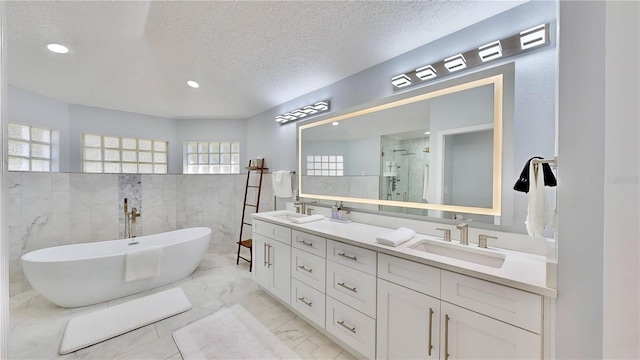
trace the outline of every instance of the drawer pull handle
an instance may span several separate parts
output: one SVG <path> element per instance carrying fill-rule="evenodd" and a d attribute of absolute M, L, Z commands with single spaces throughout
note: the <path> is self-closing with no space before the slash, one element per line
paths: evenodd
<path fill-rule="evenodd" d="M 432 342 L 432 321 L 434 312 L 432 308 L 430 308 L 429 311 L 429 325 L 428 352 L 428 356 L 431 356 L 432 351 L 433 347 Z"/>
<path fill-rule="evenodd" d="M 264 259 L 264 266 L 267 266 L 268 265 L 267 254 L 267 245 L 265 241 L 264 246 L 264 253 L 263 251 Z"/>
<path fill-rule="evenodd" d="M 350 327 L 344 324 L 344 321 L 337 321 L 338 324 L 347 329 L 353 333 L 356 333 L 356 328 L 354 327 Z"/>
<path fill-rule="evenodd" d="M 357 293 L 356 287 L 351 288 L 351 287 L 345 285 L 345 282 L 341 282 L 343 283 L 338 283 L 338 285 L 351 291 L 355 293 L 356 291 Z"/>
<path fill-rule="evenodd" d="M 298 265 L 298 268 L 308 272 L 311 273 L 312 273 L 312 269 L 307 269 L 304 265 L 300 265 L 299 267 Z"/>
<path fill-rule="evenodd" d="M 444 352 L 445 350 L 444 359 L 447 360 L 449 359 L 448 346 L 449 325 L 449 321 L 450 317 L 449 318 L 448 314 L 445 314 L 445 335 L 444 333 L 445 339 L 445 347 Z"/>
<path fill-rule="evenodd" d="M 338 253 L 338 255 L 349 259 L 352 260 L 357 261 L 357 257 L 355 256 L 350 256 L 345 254 L 347 253 Z"/>
<path fill-rule="evenodd" d="M 297 299 L 299 300 L 305 304 L 306 305 L 310 307 L 312 307 L 312 301 L 306 301 L 304 297 L 301 297 Z"/>
<path fill-rule="evenodd" d="M 296 242 L 309 246 L 313 246 L 313 243 L 309 243 L 304 240 L 299 240 Z"/>

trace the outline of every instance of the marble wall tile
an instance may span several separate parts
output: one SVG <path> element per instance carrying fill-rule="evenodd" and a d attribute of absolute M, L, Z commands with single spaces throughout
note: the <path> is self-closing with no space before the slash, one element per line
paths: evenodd
<path fill-rule="evenodd" d="M 90 212 L 72 212 L 70 219 L 70 236 L 66 244 L 71 244 L 82 243 L 91 241 L 91 224 L 92 224 Z"/>
<path fill-rule="evenodd" d="M 91 174 L 82 174 L 78 173 L 76 174 L 69 174 L 70 207 L 70 212 L 89 212 L 91 209 Z"/>

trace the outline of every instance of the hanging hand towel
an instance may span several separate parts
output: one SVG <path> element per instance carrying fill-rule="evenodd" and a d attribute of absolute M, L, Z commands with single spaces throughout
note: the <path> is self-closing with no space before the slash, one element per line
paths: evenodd
<path fill-rule="evenodd" d="M 386 233 L 381 235 L 376 238 L 377 242 L 385 245 L 392 246 L 397 246 L 411 239 L 416 234 L 414 230 L 405 227 L 401 227 L 396 230 L 388 233 Z"/>
<path fill-rule="evenodd" d="M 520 192 L 529 193 L 530 184 L 530 172 L 529 168 L 533 159 L 544 159 L 541 157 L 536 156 L 528 160 L 523 169 L 518 179 L 514 185 L 513 189 Z M 557 183 L 556 179 L 548 163 L 543 163 L 542 166 L 544 177 L 544 186 L 556 187 Z"/>
<path fill-rule="evenodd" d="M 542 237 L 542 232 L 549 223 L 550 223 L 552 215 L 545 188 L 544 171 L 535 171 L 535 165 L 530 163 L 529 168 L 529 193 L 528 214 L 525 222 L 528 233 L 531 236 Z"/>
<path fill-rule="evenodd" d="M 161 246 L 156 246 L 154 247 L 150 247 L 127 251 L 126 256 L 126 260 L 125 281 L 130 281 L 152 277 L 160 275 L 161 269 L 161 262 L 163 247 Z"/>
<path fill-rule="evenodd" d="M 285 198 L 289 198 L 293 196 L 291 181 L 291 171 L 280 170 L 273 173 L 272 176 L 272 184 L 275 197 Z"/>

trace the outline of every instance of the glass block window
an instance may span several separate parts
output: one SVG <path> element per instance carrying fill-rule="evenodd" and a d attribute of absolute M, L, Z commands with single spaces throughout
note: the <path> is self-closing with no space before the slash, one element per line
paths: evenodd
<path fill-rule="evenodd" d="M 344 156 L 340 155 L 308 155 L 306 161 L 307 175 L 312 176 L 344 176 Z"/>
<path fill-rule="evenodd" d="M 52 160 L 53 146 L 52 141 L 54 130 L 13 123 L 8 123 L 8 171 L 22 171 L 45 172 L 52 171 Z"/>
<path fill-rule="evenodd" d="M 143 173 L 166 174 L 168 171 L 168 143 L 167 141 L 95 135 L 83 134 L 83 171 L 90 173 Z"/>
<path fill-rule="evenodd" d="M 184 143 L 185 169 L 185 174 L 236 174 L 240 173 L 240 143 L 228 141 L 210 142 L 198 142 L 192 141 Z"/>

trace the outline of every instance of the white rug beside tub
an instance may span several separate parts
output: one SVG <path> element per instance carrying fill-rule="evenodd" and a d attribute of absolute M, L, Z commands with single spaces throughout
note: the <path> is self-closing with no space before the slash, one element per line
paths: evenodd
<path fill-rule="evenodd" d="M 148 325 L 166 318 L 187 311 L 193 307 L 181 288 L 175 288 L 144 297 L 76 317 L 70 320 L 65 330 L 59 352 L 62 355 L 70 353 L 120 335 Z"/>
<path fill-rule="evenodd" d="M 299 359 L 298 355 L 284 344 L 240 305 L 237 304 L 229 308 L 224 308 L 209 316 L 192 323 L 174 332 L 173 337 L 184 360 L 207 359 Z"/>

